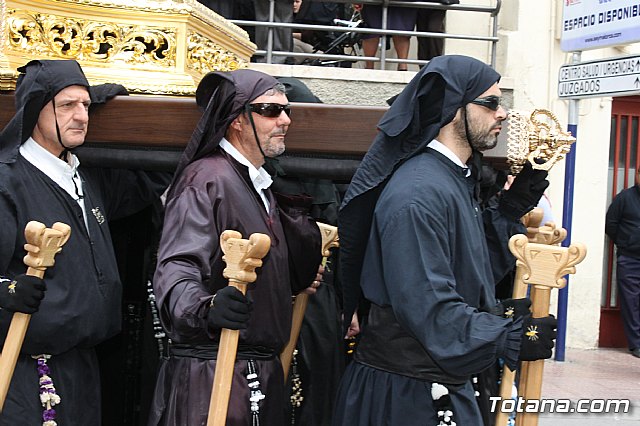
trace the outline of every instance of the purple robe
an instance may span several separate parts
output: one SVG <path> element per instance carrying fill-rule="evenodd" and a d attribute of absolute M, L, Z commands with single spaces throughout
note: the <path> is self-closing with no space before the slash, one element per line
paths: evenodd
<path fill-rule="evenodd" d="M 224 267 L 219 237 L 224 230 L 237 230 L 244 239 L 257 232 L 267 234 L 271 239 L 271 248 L 258 269 L 256 282 L 248 285 L 247 296 L 254 306 L 247 329 L 240 331 L 239 345 L 248 348 L 258 348 L 259 353 L 272 352 L 275 356 L 255 360 L 260 390 L 266 397 L 259 404 L 261 425 L 284 425 L 285 390 L 279 354 L 289 338 L 292 313 L 289 256 L 277 206 L 270 190 L 266 191 L 271 204 L 268 215 L 258 194 L 250 182 L 247 169 L 218 148 L 211 155 L 189 164 L 175 183 L 174 197 L 168 200 L 154 283 L 161 319 L 172 344 L 202 347 L 219 341 L 219 330 L 207 329 L 207 310 L 212 294 L 229 284 L 222 274 Z M 161 365 L 149 425 L 205 425 L 207 416 L 215 368 L 215 353 L 201 356 L 179 356 L 175 354 Z M 226 425 L 251 425 L 251 412 L 247 374 L 247 360 L 236 360 Z"/>

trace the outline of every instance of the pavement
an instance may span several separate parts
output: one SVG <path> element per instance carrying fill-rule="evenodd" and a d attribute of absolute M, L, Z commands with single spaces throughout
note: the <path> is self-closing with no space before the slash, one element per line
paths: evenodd
<path fill-rule="evenodd" d="M 542 399 L 567 399 L 574 403 L 581 399 L 600 400 L 629 399 L 629 409 L 627 413 L 606 412 L 606 403 L 592 401 L 587 403 L 604 412 L 596 413 L 540 413 L 538 426 L 569 426 L 636 425 L 640 425 L 640 358 L 633 357 L 627 349 L 600 348 L 592 350 L 566 348 L 565 361 L 559 362 L 552 359 L 545 362 L 542 395 Z"/>

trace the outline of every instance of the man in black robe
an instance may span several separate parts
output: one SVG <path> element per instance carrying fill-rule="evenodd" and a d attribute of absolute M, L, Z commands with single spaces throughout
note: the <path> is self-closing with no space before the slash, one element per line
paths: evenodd
<path fill-rule="evenodd" d="M 508 237 L 518 228 L 518 219 L 535 205 L 547 185 L 545 172 L 533 173 L 530 167 L 521 175 L 515 191 L 506 193 L 495 208 L 481 211 L 477 198 L 480 152 L 495 146 L 506 112 L 500 105 L 499 74 L 478 60 L 463 56 L 441 56 L 434 59 L 416 75 L 394 102 L 379 124 L 379 133 L 353 178 L 342 205 L 340 215 L 342 283 L 345 288 L 345 318 L 350 318 L 357 302 L 359 289 L 372 306 L 353 362 L 348 366 L 339 389 L 334 425 L 386 424 L 403 426 L 448 424 L 479 425 L 483 423 L 469 377 L 493 366 L 500 357 L 513 369 L 519 360 L 550 358 L 556 321 L 551 317 L 535 320 L 523 315 L 528 309 L 528 301 L 509 301 L 516 308 L 518 319 L 503 317 L 503 305 L 497 306 L 493 288 L 500 271 L 506 272 L 512 265 L 505 254 Z M 534 326 L 537 334 L 531 338 L 523 338 L 523 330 Z"/>
<path fill-rule="evenodd" d="M 204 113 L 181 159 L 167 199 L 162 237 L 160 244 L 154 286 L 161 320 L 171 341 L 171 356 L 160 368 L 149 425 L 198 425 L 206 423 L 220 337 L 222 328 L 240 329 L 239 347 L 234 368 L 226 425 L 252 425 L 285 425 L 285 385 L 279 354 L 289 339 L 292 315 L 291 296 L 309 286 L 317 287 L 321 278 L 316 275 L 320 261 L 320 237 L 318 227 L 307 214 L 310 199 L 290 196 L 276 199 L 270 188 L 271 178 L 262 166 L 266 158 L 279 155 L 285 150 L 284 139 L 290 123 L 288 102 L 283 86 L 271 76 L 252 70 L 208 73 L 198 86 L 196 100 Z M 254 233 L 267 234 L 271 239 L 271 247 L 257 273 L 257 281 L 248 285 L 246 296 L 229 284 L 221 273 L 225 267 L 219 242 L 220 234 L 226 230 L 237 230 L 245 239 Z"/>
<path fill-rule="evenodd" d="M 324 265 L 323 279 L 315 294 L 309 298 L 296 348 L 298 353 L 293 358 L 290 374 L 291 390 L 291 408 L 290 425 L 313 426 L 325 426 L 330 425 L 336 391 L 345 365 L 344 344 L 340 318 L 340 298 L 336 292 L 335 271 L 339 250 L 334 249 Z M 284 194 L 306 194 L 312 198 L 311 216 L 317 221 L 336 226 L 340 197 L 337 187 L 331 180 L 308 177 L 299 177 L 288 174 L 279 164 L 277 159 L 269 159 L 265 166 L 273 178 L 272 191 Z M 292 102 L 322 103 L 300 79 L 292 77 L 278 77 L 279 82 L 285 86 L 287 98 Z"/>
<path fill-rule="evenodd" d="M 121 324 L 121 286 L 107 221 L 135 213 L 157 199 L 168 183 L 168 175 L 118 170 L 82 169 L 72 149 L 84 143 L 89 119 L 88 111 L 95 94 L 104 99 L 111 91 L 103 86 L 93 92 L 77 61 L 68 60 L 33 60 L 21 68 L 15 94 L 16 113 L 0 135 L 0 276 L 0 344 L 4 343 L 13 312 L 33 313 L 0 418 L 0 426 L 39 425 L 46 421 L 67 425 L 100 425 L 101 417 L 99 372 L 94 346 L 119 332 Z M 24 275 L 24 228 L 32 219 L 50 226 L 56 222 L 67 223 L 71 229 L 70 237 L 42 280 Z M 39 376 L 49 376 L 61 402 L 39 387 Z M 52 398 L 53 410 L 43 409 L 48 394 Z M 4 283 L 13 283 L 14 292 L 7 292 Z"/>

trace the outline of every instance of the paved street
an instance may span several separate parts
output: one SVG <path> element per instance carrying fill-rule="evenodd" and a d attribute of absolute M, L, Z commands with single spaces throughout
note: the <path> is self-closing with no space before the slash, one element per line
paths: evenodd
<path fill-rule="evenodd" d="M 545 363 L 544 379 L 542 395 L 544 399 L 551 398 L 569 399 L 574 402 L 580 399 L 631 399 L 631 408 L 628 413 L 558 414 L 540 414 L 539 426 L 572 426 L 633 425 L 640 425 L 640 359 L 634 357 L 625 349 L 612 349 L 580 350 L 568 348 L 566 352 L 565 361 L 561 362 L 550 360 Z"/>

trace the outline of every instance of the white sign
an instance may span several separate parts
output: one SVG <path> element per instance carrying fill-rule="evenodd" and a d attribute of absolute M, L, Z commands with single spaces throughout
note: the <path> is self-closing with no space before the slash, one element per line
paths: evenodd
<path fill-rule="evenodd" d="M 629 56 L 597 61 L 591 61 L 562 66 L 559 71 L 558 96 L 562 98 L 578 98 L 598 96 L 625 96 L 640 92 L 640 56 Z"/>
<path fill-rule="evenodd" d="M 563 16 L 561 32 L 561 50 L 566 51 L 580 51 L 614 45 L 618 45 L 640 41 L 640 1 L 636 0 L 563 0 Z"/>

